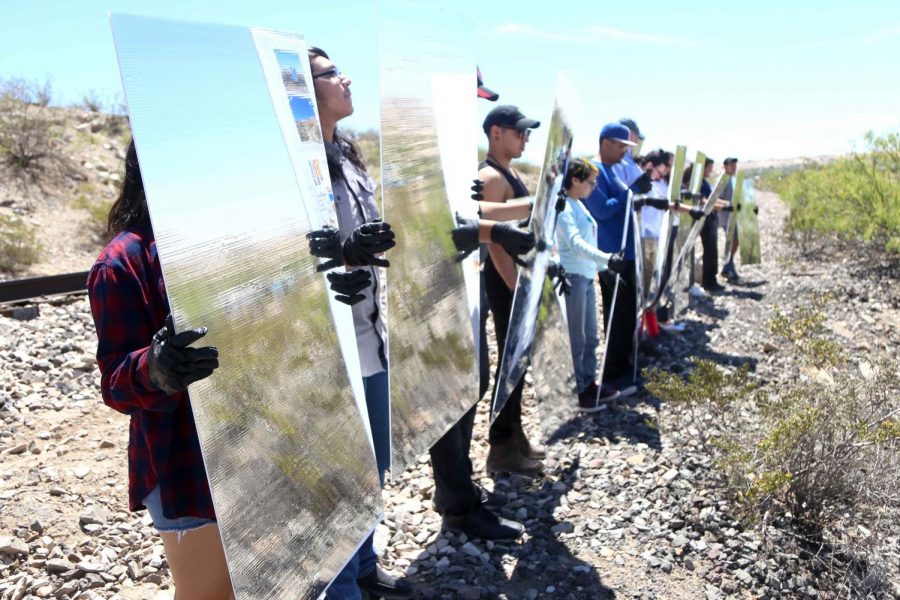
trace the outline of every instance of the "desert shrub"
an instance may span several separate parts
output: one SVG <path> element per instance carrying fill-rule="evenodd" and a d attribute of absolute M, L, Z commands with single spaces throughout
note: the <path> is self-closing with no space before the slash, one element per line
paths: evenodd
<path fill-rule="evenodd" d="M 53 97 L 52 83 L 50 79 L 41 82 L 19 78 L 9 78 L 0 81 L 0 98 L 9 98 L 25 103 L 45 107 L 49 105 Z"/>
<path fill-rule="evenodd" d="M 26 268 L 40 259 L 41 246 L 36 238 L 35 229 L 16 218 L 0 215 L 0 271 L 13 272 Z"/>
<path fill-rule="evenodd" d="M 865 136 L 866 151 L 849 155 L 824 164 L 810 163 L 803 169 L 783 174 L 773 174 L 764 181 L 776 190 L 790 207 L 790 213 L 786 222 L 786 230 L 807 248 L 817 234 L 832 233 L 850 239 L 883 241 L 888 250 L 900 253 L 900 132 L 878 137 L 870 132 Z"/>
<path fill-rule="evenodd" d="M 769 327 L 798 374 L 797 384 L 753 388 L 742 371 L 729 371 L 707 361 L 697 361 L 688 378 L 657 371 L 649 372 L 647 388 L 659 398 L 670 403 L 679 418 L 690 421 L 687 431 L 697 435 L 715 455 L 721 475 L 746 520 L 766 530 L 771 527 L 789 533 L 822 568 L 842 592 L 856 596 L 878 596 L 891 586 L 882 575 L 884 565 L 895 558 L 900 518 L 900 364 L 890 359 L 852 362 L 826 334 L 823 312 L 830 299 L 821 297 L 788 315 L 778 309 Z M 741 419 L 748 411 L 757 415 L 752 419 Z"/>
<path fill-rule="evenodd" d="M 74 203 L 75 207 L 84 210 L 88 215 L 88 225 L 93 233 L 102 236 L 106 234 L 107 221 L 110 209 L 112 205 L 112 201 L 103 199 L 92 199 L 82 193 L 76 197 Z"/>
<path fill-rule="evenodd" d="M 95 90 L 87 90 L 82 96 L 80 107 L 90 112 L 98 113 L 103 112 L 104 107 L 104 103 Z"/>
<path fill-rule="evenodd" d="M 0 163 L 9 169 L 14 176 L 27 175 L 34 181 L 44 174 L 51 176 L 63 175 L 72 171 L 73 167 L 70 161 L 63 152 L 60 134 L 63 126 L 63 120 L 55 110 L 19 100 L 11 94 L 0 96 Z"/>

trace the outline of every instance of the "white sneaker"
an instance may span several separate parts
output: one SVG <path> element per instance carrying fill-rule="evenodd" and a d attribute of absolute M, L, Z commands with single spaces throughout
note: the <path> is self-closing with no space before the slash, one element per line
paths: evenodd
<path fill-rule="evenodd" d="M 689 290 L 689 296 L 696 298 L 707 298 L 708 294 L 701 286 L 695 283 L 693 284 Z"/>
<path fill-rule="evenodd" d="M 685 331 L 686 327 L 685 323 L 678 323 L 674 322 L 659 323 L 659 327 L 665 331 L 669 333 L 680 333 Z"/>

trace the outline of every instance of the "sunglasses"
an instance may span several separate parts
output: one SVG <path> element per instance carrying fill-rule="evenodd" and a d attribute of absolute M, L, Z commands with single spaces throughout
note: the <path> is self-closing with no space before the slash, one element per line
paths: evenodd
<path fill-rule="evenodd" d="M 312 78 L 313 80 L 323 78 L 341 77 L 341 73 L 339 69 L 335 67 L 333 67 L 320 73 L 313 75 Z"/>
<path fill-rule="evenodd" d="M 503 129 L 513 131 L 517 133 L 517 137 L 525 139 L 525 140 L 529 140 L 531 131 L 530 129 L 521 130 L 511 127 L 500 127 Z"/>

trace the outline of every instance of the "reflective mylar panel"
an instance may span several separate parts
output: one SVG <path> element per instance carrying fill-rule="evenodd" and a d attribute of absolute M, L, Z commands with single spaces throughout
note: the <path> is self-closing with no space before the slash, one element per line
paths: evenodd
<path fill-rule="evenodd" d="M 744 173 L 739 171 L 731 178 L 733 189 L 731 204 L 734 210 L 728 214 L 728 218 L 726 230 L 724 257 L 724 262 L 727 263 L 731 258 L 733 254 L 733 242 L 738 219 L 736 218 L 737 212 L 737 206 L 739 206 L 742 200 L 743 194 Z"/>
<path fill-rule="evenodd" d="M 662 299 L 662 293 L 667 287 L 671 273 L 670 250 L 670 244 L 674 243 L 672 236 L 676 231 L 675 224 L 678 220 L 678 216 L 675 211 L 667 209 L 663 214 L 660 227 L 654 266 L 647 295 L 647 308 L 655 308 Z M 681 178 L 684 168 L 686 157 L 686 147 L 679 145 L 676 149 L 668 190 L 668 199 L 669 203 L 681 201 Z"/>
<path fill-rule="evenodd" d="M 717 218 L 712 214 L 715 203 L 724 191 L 730 176 L 723 174 L 717 179 L 710 196 L 703 208 L 705 218 L 694 222 L 691 227 L 684 245 L 680 249 L 674 264 L 674 268 L 675 276 L 670 284 L 673 285 L 679 278 L 678 272 L 689 267 L 687 263 L 689 253 L 691 248 L 693 248 L 704 222 L 708 218 Z"/>
<path fill-rule="evenodd" d="M 675 320 L 679 319 L 689 304 L 688 290 L 694 282 L 694 271 L 695 259 L 694 244 L 686 252 L 684 265 L 673 264 L 672 284 L 669 288 L 669 296 L 672 300 L 671 314 Z M 691 200 L 683 203 L 687 206 L 700 206 L 700 201 L 697 196 L 701 191 L 706 158 L 704 152 L 698 151 L 691 172 L 691 176 L 688 188 L 692 195 Z M 679 224 L 677 240 L 674 249 L 674 255 L 677 259 L 687 244 L 689 234 L 693 227 L 694 220 L 688 213 L 679 213 Z"/>
<path fill-rule="evenodd" d="M 473 125 L 477 122 L 476 95 L 471 91 L 477 84 L 477 78 L 472 72 L 456 74 L 438 74 L 432 78 L 432 86 L 436 129 L 447 197 L 451 211 L 463 218 L 478 219 L 478 203 L 471 198 L 471 184 L 477 172 L 478 162 L 478 128 Z M 463 259 L 462 264 L 471 325 L 474 340 L 479 340 L 480 316 L 480 252 L 476 250 Z M 480 344 L 474 343 L 475 364 L 479 361 Z M 467 123 L 474 126 L 460 126 Z"/>
<path fill-rule="evenodd" d="M 556 293 L 549 279 L 545 277 L 541 303 L 537 318 L 531 364 L 535 395 L 538 403 L 543 439 L 549 441 L 562 434 L 567 424 L 581 421 L 576 408 L 577 390 L 564 302 Z"/>
<path fill-rule="evenodd" d="M 547 145 L 529 226 L 538 241 L 534 249 L 520 257 L 524 265 L 519 267 L 505 348 L 496 384 L 492 410 L 492 418 L 496 417 L 527 368 L 530 356 L 546 273 L 555 239 L 557 216 L 555 205 L 560 193 L 570 158 L 573 136 L 571 117 L 563 108 L 573 104 L 570 87 L 565 80 L 560 80 L 557 96 L 549 126 Z"/>
<path fill-rule="evenodd" d="M 202 342 L 220 348 L 220 368 L 209 378 L 189 387 L 193 410 L 232 582 L 239 599 L 316 598 L 373 528 L 383 507 L 372 450 L 346 373 L 359 358 L 349 357 L 345 366 L 334 324 L 351 320 L 349 308 L 329 300 L 324 281 L 306 247 L 305 232 L 334 220 L 310 77 L 302 39 L 282 39 L 246 29 L 113 15 L 112 23 L 121 72 L 169 301 L 178 329 L 208 325 L 209 332 Z M 278 117 L 286 110 L 292 112 L 286 123 Z"/>
<path fill-rule="evenodd" d="M 454 224 L 447 197 L 455 182 L 445 185 L 435 117 L 434 80 L 450 75 L 471 75 L 476 66 L 465 48 L 472 48 L 474 35 L 466 36 L 465 21 L 446 3 L 405 0 L 386 0 L 379 6 L 379 44 L 381 79 L 381 111 L 384 218 L 396 232 L 397 245 L 387 255 L 391 263 L 386 276 L 394 474 L 401 472 L 439 439 L 477 400 L 478 380 L 471 323 L 462 267 L 458 262 L 450 234 Z M 461 147 L 459 160 L 467 160 L 474 150 Z M 466 93 L 476 94 L 468 78 Z M 462 122 L 459 127 L 471 127 L 475 124 Z"/>
<path fill-rule="evenodd" d="M 741 200 L 736 210 L 737 218 L 740 255 L 742 265 L 759 264 L 761 259 L 759 229 L 758 224 L 758 207 L 756 203 L 754 183 L 753 179 L 745 179 L 742 184 Z"/>

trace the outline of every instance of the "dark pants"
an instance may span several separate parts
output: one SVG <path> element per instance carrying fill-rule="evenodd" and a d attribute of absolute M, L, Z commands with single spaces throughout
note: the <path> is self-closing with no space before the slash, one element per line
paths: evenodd
<path fill-rule="evenodd" d="M 714 213 L 707 216 L 701 229 L 700 236 L 703 250 L 702 263 L 702 285 L 707 286 L 717 283 L 716 277 L 718 273 L 718 258 L 717 247 L 718 233 L 717 228 L 718 222 L 717 215 Z"/>
<path fill-rule="evenodd" d="M 626 261 L 625 273 L 622 277 L 624 281 L 619 284 L 611 327 L 608 322 L 611 309 L 616 277 L 612 271 L 603 271 L 599 277 L 603 304 L 604 326 L 608 340 L 608 347 L 602 383 L 609 383 L 621 376 L 630 375 L 633 338 L 636 325 L 637 313 L 635 285 L 634 259 Z"/>
<path fill-rule="evenodd" d="M 508 288 L 490 260 L 486 260 L 484 272 L 485 289 L 488 301 L 493 317 L 498 348 L 498 368 L 495 374 L 495 390 L 498 383 L 496 379 L 503 358 L 513 300 L 513 291 Z M 490 444 L 503 443 L 509 440 L 515 432 L 522 429 L 521 414 L 521 402 L 524 383 L 524 372 L 509 397 L 506 403 L 497 416 L 489 431 L 489 440 Z"/>
<path fill-rule="evenodd" d="M 435 480 L 434 504 L 437 512 L 443 515 L 459 516 L 473 510 L 480 502 L 480 493 L 472 483 L 473 466 L 470 457 L 470 449 L 477 403 L 440 439 L 430 449 L 431 462 Z M 481 280 L 481 299 L 479 348 L 479 401 L 483 398 L 489 384 L 489 359 L 486 329 L 488 306 L 482 275 Z"/>

